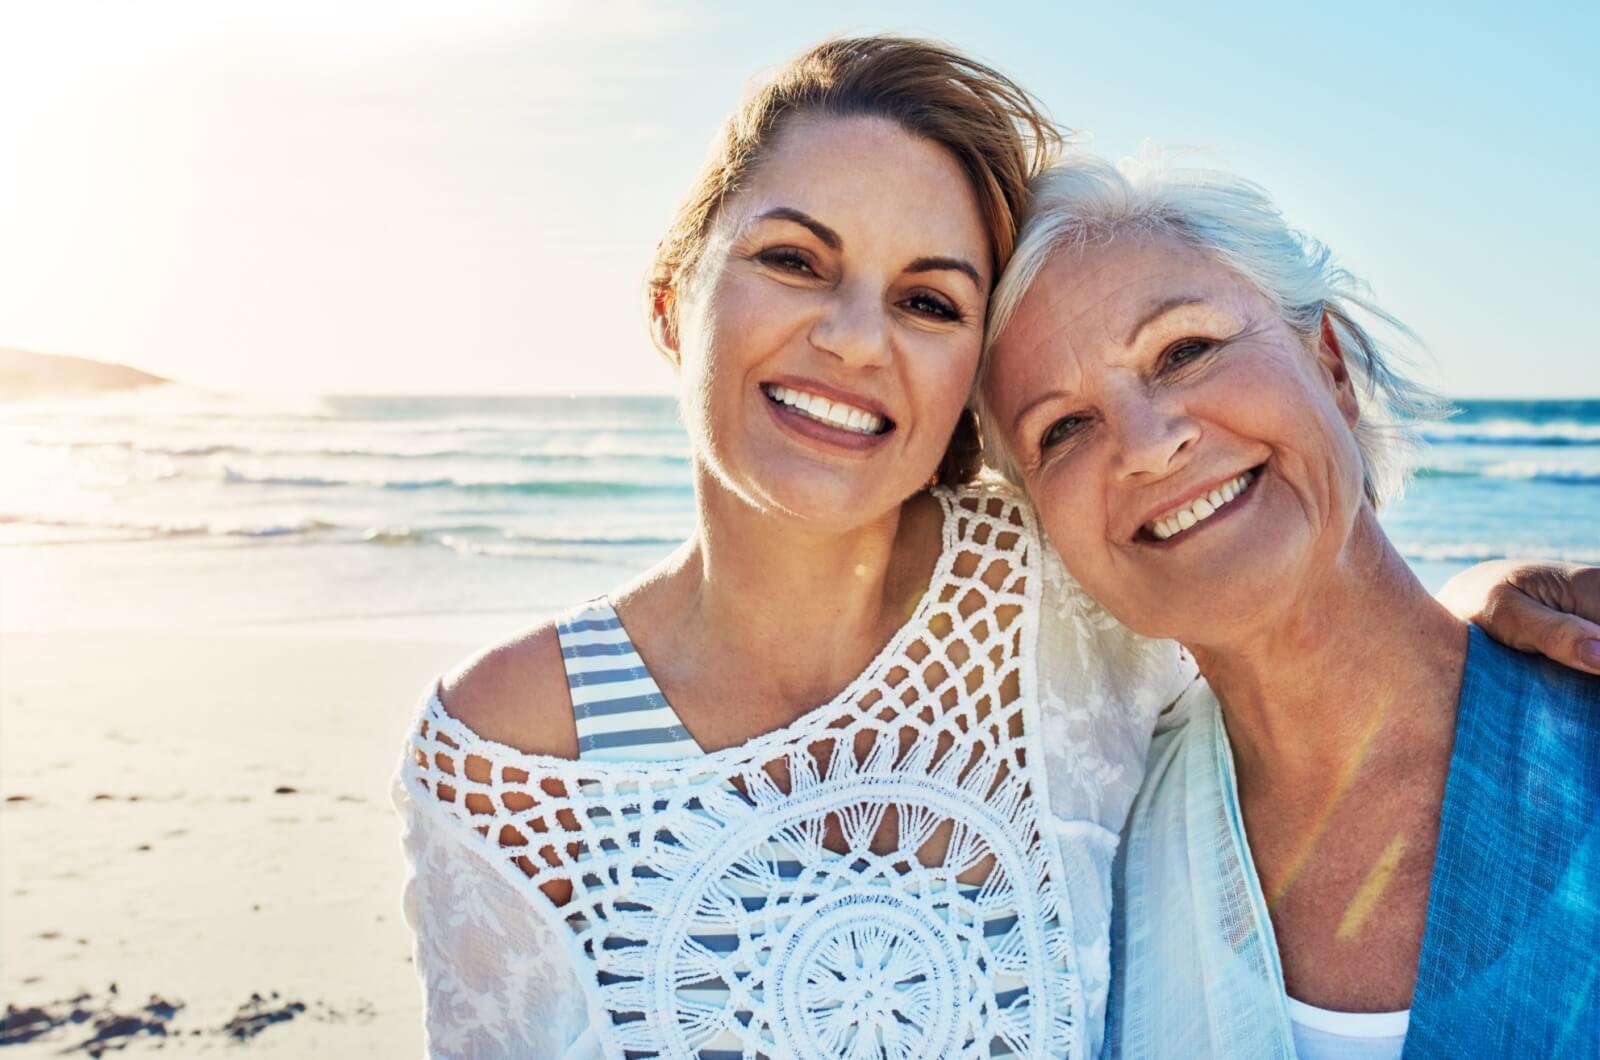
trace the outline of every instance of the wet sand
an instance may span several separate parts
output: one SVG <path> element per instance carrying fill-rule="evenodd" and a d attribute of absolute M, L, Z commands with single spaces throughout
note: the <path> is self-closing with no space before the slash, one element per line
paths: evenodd
<path fill-rule="evenodd" d="M 352 630 L 341 635 L 231 632 L 214 634 L 7 634 L 0 637 L 0 992 L 8 1010 L 0 1038 L 7 1058 L 235 1049 L 263 1055 L 391 1058 L 420 1055 L 420 1001 L 398 903 L 402 866 L 387 787 L 409 719 L 430 679 L 471 650 L 468 642 L 364 637 Z"/>

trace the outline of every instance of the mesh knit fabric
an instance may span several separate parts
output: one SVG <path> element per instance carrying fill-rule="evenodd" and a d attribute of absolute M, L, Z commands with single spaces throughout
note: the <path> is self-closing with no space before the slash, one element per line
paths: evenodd
<path fill-rule="evenodd" d="M 1175 648 L 1134 638 L 1111 622 L 1046 557 L 1029 511 L 1002 486 L 943 492 L 945 547 L 918 611 L 856 680 L 832 700 L 782 728 L 725 751 L 670 762 L 590 763 L 528 755 L 478 737 L 430 695 L 412 735 L 396 788 L 414 868 L 406 897 L 429 1007 L 430 1048 L 439 1056 L 886 1057 L 1086 1056 L 1098 1041 L 1104 1001 L 1109 866 L 1155 713 L 1184 679 Z M 1036 653 L 1044 646 L 1059 662 L 1042 682 Z M 571 898 L 558 906 L 545 895 L 551 884 L 570 886 Z"/>

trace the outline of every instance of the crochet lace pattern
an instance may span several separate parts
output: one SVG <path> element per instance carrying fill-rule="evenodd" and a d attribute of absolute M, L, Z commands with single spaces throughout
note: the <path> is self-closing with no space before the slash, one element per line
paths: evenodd
<path fill-rule="evenodd" d="M 844 692 L 785 727 L 724 751 L 669 762 L 596 764 L 527 754 L 477 736 L 432 697 L 411 737 L 411 759 L 401 778 L 417 803 L 443 814 L 558 930 L 585 982 L 602 1049 L 618 1057 L 764 1056 L 917 1058 L 1076 1055 L 1082 1004 L 1058 845 L 1044 836 L 1043 756 L 1023 720 L 1023 705 L 1037 698 L 1033 648 L 1038 625 L 1040 540 L 1029 513 L 1004 492 L 976 486 L 937 493 L 946 511 L 942 557 L 913 618 Z"/>

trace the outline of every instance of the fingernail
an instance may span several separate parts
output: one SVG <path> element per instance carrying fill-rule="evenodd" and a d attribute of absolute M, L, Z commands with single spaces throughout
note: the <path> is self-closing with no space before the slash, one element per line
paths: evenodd
<path fill-rule="evenodd" d="M 1578 646 L 1578 657 L 1585 665 L 1600 669 L 1600 639 L 1589 639 L 1580 642 Z"/>

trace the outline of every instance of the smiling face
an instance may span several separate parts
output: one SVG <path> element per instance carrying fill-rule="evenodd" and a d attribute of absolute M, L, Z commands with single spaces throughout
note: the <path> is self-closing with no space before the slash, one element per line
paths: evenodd
<path fill-rule="evenodd" d="M 724 487 L 758 507 L 780 510 L 816 522 L 846 527 L 884 516 L 919 489 L 938 466 L 975 375 L 990 284 L 990 247 L 969 180 L 949 152 L 880 118 L 801 118 L 779 134 L 749 185 L 724 205 L 704 257 L 679 298 L 677 341 L 684 411 L 700 467 Z"/>
<path fill-rule="evenodd" d="M 1319 574 L 1338 561 L 1364 503 L 1362 462 L 1351 431 L 1358 411 L 1341 356 L 1329 333 L 1311 340 L 1288 327 L 1270 302 L 1214 258 L 1174 238 L 1126 236 L 1103 246 L 1061 251 L 1045 266 L 994 349 L 984 384 L 987 403 L 1036 503 L 1045 530 L 1074 577 L 1118 618 L 1138 632 L 1203 645 L 1252 630 L 1315 588 Z"/>

